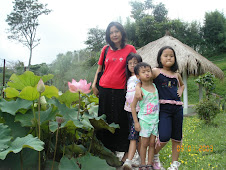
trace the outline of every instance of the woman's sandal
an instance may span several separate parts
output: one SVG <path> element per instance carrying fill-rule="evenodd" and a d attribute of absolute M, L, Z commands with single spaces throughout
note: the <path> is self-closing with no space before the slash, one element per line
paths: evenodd
<path fill-rule="evenodd" d="M 140 165 L 139 168 L 139 170 L 147 170 L 147 166 L 145 165 Z"/>

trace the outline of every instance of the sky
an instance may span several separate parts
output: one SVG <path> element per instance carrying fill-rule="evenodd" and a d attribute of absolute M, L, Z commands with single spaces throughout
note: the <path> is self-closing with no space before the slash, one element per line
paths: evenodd
<path fill-rule="evenodd" d="M 36 64 L 45 63 L 49 64 L 54 61 L 59 53 L 65 53 L 68 51 L 77 51 L 87 47 L 84 43 L 87 39 L 87 34 L 90 28 L 94 28 L 97 27 L 105 30 L 108 25 L 111 21 L 119 21 L 120 18 L 124 23 L 131 13 L 131 7 L 129 4 L 130 0 L 66 0 L 62 1 L 58 0 L 40 0 L 38 1 L 44 4 L 48 4 L 47 8 L 53 11 L 48 15 L 41 15 L 39 18 L 39 24 L 36 37 L 41 39 L 40 44 L 33 49 L 33 56 L 30 64 Z M 205 14 L 205 12 L 212 12 L 216 10 L 223 12 L 226 17 L 226 0 L 157 0 L 153 0 L 153 4 L 163 3 L 168 11 L 168 17 L 171 19 L 180 19 L 186 22 L 198 21 L 203 22 Z M 24 62 L 25 66 L 28 65 L 29 55 L 29 49 L 16 41 L 9 40 L 7 37 L 10 33 L 7 33 L 8 25 L 5 21 L 7 17 L 13 9 L 13 0 L 0 0 L 0 66 L 3 66 L 3 59 L 5 59 L 7 64 L 19 61 Z M 145 0 L 137 0 L 142 2 Z"/>

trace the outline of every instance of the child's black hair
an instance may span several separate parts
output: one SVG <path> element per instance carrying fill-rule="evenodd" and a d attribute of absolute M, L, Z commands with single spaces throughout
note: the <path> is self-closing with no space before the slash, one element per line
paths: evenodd
<path fill-rule="evenodd" d="M 126 76 L 126 83 L 128 80 L 130 76 L 131 78 L 131 72 L 129 71 L 128 64 L 129 61 L 134 58 L 136 59 L 138 63 L 142 62 L 142 57 L 136 53 L 131 52 L 127 57 L 126 60 L 126 72 L 125 70 Z"/>
<path fill-rule="evenodd" d="M 158 51 L 157 60 L 158 66 L 156 67 L 161 68 L 163 68 L 163 66 L 161 62 L 161 56 L 164 50 L 167 49 L 171 49 L 173 51 L 175 59 L 175 63 L 171 66 L 170 70 L 174 72 L 176 72 L 178 70 L 178 66 L 176 56 L 176 54 L 173 48 L 169 46 L 165 46 L 163 47 Z"/>
<path fill-rule="evenodd" d="M 150 67 L 150 68 L 152 72 L 151 66 L 148 64 L 144 62 L 141 62 L 139 63 L 135 66 L 134 71 L 135 75 L 139 75 L 140 68 L 143 67 Z"/>

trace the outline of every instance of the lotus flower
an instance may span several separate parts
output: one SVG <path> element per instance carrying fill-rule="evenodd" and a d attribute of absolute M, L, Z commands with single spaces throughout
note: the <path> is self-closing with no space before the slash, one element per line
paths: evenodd
<path fill-rule="evenodd" d="M 65 121 L 63 117 L 58 117 L 57 115 L 56 120 L 56 122 L 60 125 Z"/>
<path fill-rule="evenodd" d="M 41 93 L 45 91 L 45 87 L 44 83 L 42 79 L 40 79 L 38 83 L 37 88 L 38 92 Z"/>
<path fill-rule="evenodd" d="M 72 79 L 72 82 L 68 82 L 69 90 L 70 92 L 74 93 L 79 92 L 86 93 L 86 94 L 90 92 L 91 90 L 90 91 L 91 81 L 88 85 L 86 80 L 79 79 L 81 80 L 79 82 L 76 82 L 76 80 Z"/>

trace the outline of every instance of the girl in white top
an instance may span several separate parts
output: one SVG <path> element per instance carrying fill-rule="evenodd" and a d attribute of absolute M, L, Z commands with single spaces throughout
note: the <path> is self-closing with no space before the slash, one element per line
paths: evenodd
<path fill-rule="evenodd" d="M 134 72 L 134 67 L 138 64 L 136 63 L 142 62 L 142 59 L 140 55 L 134 53 L 130 53 L 127 57 L 126 62 L 126 75 L 127 81 L 126 90 L 127 88 L 126 96 L 126 100 L 124 108 L 127 112 L 128 119 L 129 123 L 129 133 L 128 140 L 130 140 L 129 150 L 128 153 L 128 157 L 123 165 L 123 169 L 132 169 L 132 160 L 137 149 L 139 154 L 140 143 L 139 140 L 139 132 L 135 131 L 134 123 L 132 115 L 131 106 L 131 102 L 132 104 L 135 93 L 135 88 L 137 83 L 140 82 L 137 78 Z M 139 110 L 139 105 L 137 105 L 136 110 L 137 113 Z"/>

